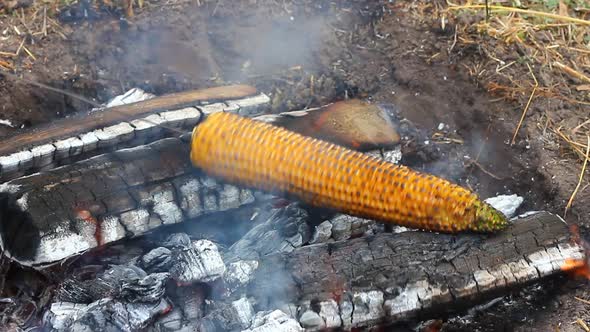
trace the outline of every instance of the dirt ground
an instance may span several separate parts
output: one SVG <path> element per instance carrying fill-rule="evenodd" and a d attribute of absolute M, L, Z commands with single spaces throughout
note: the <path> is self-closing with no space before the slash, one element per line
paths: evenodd
<path fill-rule="evenodd" d="M 514 145 L 509 144 L 523 108 L 523 97 L 508 101 L 488 93 L 484 82 L 467 69 L 474 64 L 490 61 L 477 45 L 467 46 L 457 42 L 454 25 L 448 24 L 443 28 L 433 6 L 424 6 L 425 1 L 235 1 L 149 2 L 130 19 L 122 21 L 115 12 L 97 11 L 102 17 L 92 19 L 72 18 L 73 9 L 56 17 L 47 36 L 33 32 L 24 38 L 31 55 L 3 58 L 25 77 L 75 92 L 102 102 L 132 87 L 140 87 L 156 94 L 239 82 L 251 84 L 271 96 L 274 112 L 317 106 L 349 97 L 358 97 L 396 105 L 402 115 L 431 138 L 423 141 L 405 141 L 403 164 L 442 176 L 471 188 L 484 197 L 515 192 L 526 200 L 520 211 L 545 209 L 563 215 L 564 208 L 578 181 L 581 165 L 574 157 L 565 154 L 557 138 L 548 134 L 543 127 L 545 113 L 551 111 L 558 117 L 588 118 L 588 106 L 567 103 L 533 104 Z M 590 299 L 587 281 L 563 277 L 516 292 L 489 308 L 474 314 L 444 320 L 442 331 L 502 331 L 523 330 L 546 331 L 583 331 L 574 321 L 581 319 L 590 324 L 590 306 L 573 298 Z M 8 120 L 16 127 L 28 128 L 90 107 L 68 97 L 0 78 L 1 119 Z M 586 237 L 590 226 L 590 191 L 583 184 L 566 221 L 578 224 Z M 20 13 L 17 9 L 12 15 L 0 16 L 0 51 L 15 52 L 23 40 L 10 25 Z M 0 135 L 6 136 L 18 129 L 0 125 Z M 30 29 L 42 23 L 29 22 Z"/>

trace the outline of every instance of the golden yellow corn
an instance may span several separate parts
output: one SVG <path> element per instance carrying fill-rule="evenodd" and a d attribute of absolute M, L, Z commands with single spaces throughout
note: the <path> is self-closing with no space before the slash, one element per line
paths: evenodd
<path fill-rule="evenodd" d="M 500 230 L 507 225 L 507 219 L 502 214 L 478 198 L 476 194 L 440 178 L 416 172 L 406 167 L 393 164 L 371 156 L 262 122 L 245 118 L 229 113 L 216 113 L 211 115 L 195 128 L 192 135 L 191 160 L 194 165 L 210 175 L 236 185 L 289 196 L 311 205 L 332 209 L 351 215 L 409 227 L 442 232 L 474 231 L 485 232 Z"/>

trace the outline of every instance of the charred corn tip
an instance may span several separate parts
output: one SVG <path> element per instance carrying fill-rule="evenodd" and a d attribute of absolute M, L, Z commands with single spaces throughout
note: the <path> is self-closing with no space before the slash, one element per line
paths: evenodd
<path fill-rule="evenodd" d="M 472 226 L 473 230 L 477 232 L 489 232 L 500 231 L 508 226 L 509 222 L 505 215 L 500 212 L 488 204 L 478 200 L 475 204 L 475 208 L 476 214 L 475 220 Z"/>

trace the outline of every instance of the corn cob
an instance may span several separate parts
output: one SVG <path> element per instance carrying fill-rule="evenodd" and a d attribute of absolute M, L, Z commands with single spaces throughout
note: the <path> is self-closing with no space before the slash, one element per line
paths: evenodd
<path fill-rule="evenodd" d="M 475 231 L 480 232 L 498 231 L 508 225 L 506 218 L 492 207 L 479 199 L 477 195 L 457 185 L 431 175 L 418 173 L 404 166 L 399 166 L 365 154 L 268 124 L 229 113 L 217 113 L 210 116 L 193 129 L 190 155 L 193 165 L 208 174 L 233 184 L 279 194 L 286 194 L 310 205 L 333 209 L 351 215 L 420 229 L 443 232 Z"/>

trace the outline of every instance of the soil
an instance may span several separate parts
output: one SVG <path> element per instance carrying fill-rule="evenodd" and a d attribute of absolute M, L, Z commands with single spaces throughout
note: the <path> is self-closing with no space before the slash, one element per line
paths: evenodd
<path fill-rule="evenodd" d="M 69 90 L 102 102 L 132 87 L 139 87 L 156 94 L 234 83 L 251 84 L 271 96 L 273 112 L 295 110 L 353 97 L 391 104 L 429 139 L 405 139 L 403 164 L 453 180 L 474 190 L 483 197 L 515 193 L 526 198 L 521 211 L 546 209 L 561 215 L 578 179 L 581 165 L 573 159 L 562 156 L 554 141 L 549 141 L 537 124 L 541 120 L 540 105 L 534 106 L 514 146 L 509 144 L 522 110 L 523 104 L 494 99 L 461 64 L 485 60 L 476 48 L 453 48 L 455 30 L 449 25 L 442 29 L 438 19 L 418 10 L 421 2 L 361 1 L 201 1 L 201 7 L 195 2 L 150 2 L 131 19 L 124 20 L 113 14 L 101 13 L 102 17 L 93 20 L 73 19 L 62 23 L 67 40 L 54 33 L 40 39 L 30 47 L 38 60 L 32 63 L 27 59 L 17 62 L 24 77 Z M 580 318 L 590 321 L 590 306 L 574 299 L 590 297 L 585 280 L 559 278 L 512 294 L 489 308 L 472 315 L 444 320 L 442 331 L 556 330 L 577 331 L 581 328 L 571 323 Z M 9 120 L 17 127 L 29 127 L 90 108 L 70 98 L 6 79 L 0 79 L 1 118 Z M 579 224 L 584 237 L 590 225 L 589 190 L 580 190 L 567 222 Z M 583 108 L 571 106 L 567 110 L 571 116 L 588 117 Z M 18 129 L 0 126 L 0 135 L 7 135 Z M 7 40 L 6 47 L 16 49 L 21 40 Z"/>

